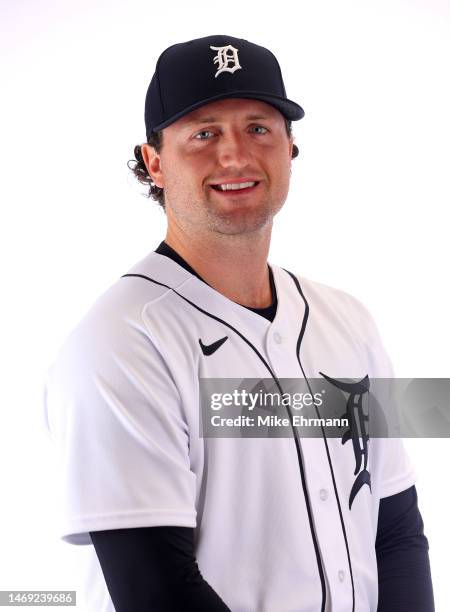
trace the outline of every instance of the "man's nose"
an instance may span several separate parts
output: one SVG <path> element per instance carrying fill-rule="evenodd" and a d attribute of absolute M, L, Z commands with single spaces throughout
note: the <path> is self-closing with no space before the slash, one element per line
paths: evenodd
<path fill-rule="evenodd" d="M 224 167 L 233 166 L 243 167 L 247 165 L 251 156 L 248 140 L 245 135 L 237 131 L 230 131 L 220 136 L 220 141 L 217 148 L 217 154 L 219 163 Z"/>

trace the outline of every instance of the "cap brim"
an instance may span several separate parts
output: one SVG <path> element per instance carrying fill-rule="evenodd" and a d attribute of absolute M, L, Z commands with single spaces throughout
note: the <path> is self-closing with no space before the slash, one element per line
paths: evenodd
<path fill-rule="evenodd" d="M 256 92 L 248 91 L 225 92 L 216 96 L 199 101 L 189 106 L 175 114 L 161 123 L 152 128 L 153 132 L 163 129 L 190 112 L 213 101 L 229 98 L 240 98 L 261 100 L 275 107 L 286 119 L 294 121 L 299 120 L 305 115 L 304 111 L 302 107 L 291 100 L 270 94 L 265 94 L 260 92 Z"/>

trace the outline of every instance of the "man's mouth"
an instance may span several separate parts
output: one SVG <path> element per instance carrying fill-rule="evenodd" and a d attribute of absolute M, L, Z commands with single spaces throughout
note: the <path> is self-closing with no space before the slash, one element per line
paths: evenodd
<path fill-rule="evenodd" d="M 229 196 L 238 195 L 248 193 L 252 191 L 259 185 L 259 181 L 248 181 L 250 182 L 237 183 L 233 183 L 217 185 L 210 185 L 214 190 L 224 195 Z"/>

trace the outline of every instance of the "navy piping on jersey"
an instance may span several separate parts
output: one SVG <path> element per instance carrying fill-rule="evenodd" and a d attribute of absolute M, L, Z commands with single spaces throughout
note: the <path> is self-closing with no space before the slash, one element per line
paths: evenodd
<path fill-rule="evenodd" d="M 312 517 L 311 504 L 306 484 L 306 480 L 304 470 L 303 459 L 298 432 L 293 425 L 293 418 L 289 404 L 286 407 L 294 437 L 300 472 L 303 492 L 305 500 L 316 559 L 321 585 L 322 595 L 321 612 L 325 612 L 326 598 L 326 590 L 324 572 L 318 545 L 317 537 Z M 251 348 L 268 370 L 276 385 L 281 395 L 283 395 L 283 391 L 278 379 L 264 358 L 253 344 L 240 332 L 230 324 L 216 316 L 206 311 L 172 288 L 145 275 L 135 273 L 123 274 L 122 277 L 140 277 L 161 286 L 165 287 L 173 292 L 200 312 L 224 325 L 233 331 Z M 303 336 L 306 324 L 304 316 L 297 347 Z M 353 597 L 353 606 L 352 610 L 354 611 L 354 594 Z"/>
<path fill-rule="evenodd" d="M 337 504 L 344 538 L 351 580 L 352 590 L 352 598 L 353 602 L 352 607 L 352 612 L 355 612 L 355 597 L 354 582 L 351 559 L 346 530 L 339 497 L 333 468 L 327 441 L 323 426 L 321 424 L 322 433 L 333 484 Z M 301 362 L 300 353 L 301 342 L 305 331 L 309 313 L 309 305 L 302 291 L 297 278 L 290 272 L 283 268 L 291 277 L 297 289 L 305 304 L 305 314 L 302 326 L 297 343 L 297 358 L 309 391 L 312 397 L 314 397 L 308 380 L 306 376 Z M 315 408 L 318 418 L 322 417 L 315 402 L 314 403 Z"/>
<path fill-rule="evenodd" d="M 163 240 L 155 250 L 156 253 L 163 255 L 171 259 L 177 263 L 206 284 L 208 284 L 177 252 L 164 241 Z M 268 265 L 269 271 L 269 276 L 270 286 L 273 298 L 272 304 L 270 306 L 262 308 L 258 308 L 246 306 L 242 306 L 258 314 L 271 321 L 275 318 L 277 307 L 277 294 L 275 284 L 274 282 L 272 269 Z"/>

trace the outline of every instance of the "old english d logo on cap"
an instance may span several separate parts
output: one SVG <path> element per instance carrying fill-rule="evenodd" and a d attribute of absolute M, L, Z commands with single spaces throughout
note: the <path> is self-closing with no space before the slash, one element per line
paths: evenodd
<path fill-rule="evenodd" d="M 216 77 L 223 72 L 228 72 L 233 73 L 237 70 L 242 68 L 239 63 L 238 54 L 238 49 L 229 44 L 225 46 L 220 47 L 210 46 L 210 49 L 218 51 L 217 55 L 214 58 L 214 63 L 218 63 L 218 70 L 215 75 L 215 79 Z M 232 67 L 229 65 L 232 64 Z"/>

